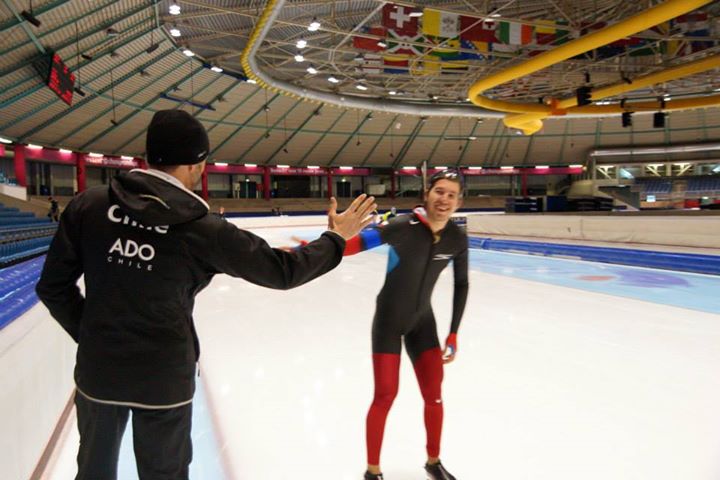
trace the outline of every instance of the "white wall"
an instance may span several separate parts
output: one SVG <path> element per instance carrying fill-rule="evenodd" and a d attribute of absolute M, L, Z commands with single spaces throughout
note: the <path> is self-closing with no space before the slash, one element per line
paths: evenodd
<path fill-rule="evenodd" d="M 539 237 L 540 238 L 632 243 L 710 248 L 720 248 L 720 217 L 701 217 L 673 216 L 651 217 L 625 216 L 621 217 L 568 215 L 515 215 L 487 216 L 468 216 L 468 233 L 491 235 Z"/>
<path fill-rule="evenodd" d="M 73 372 L 75 357 L 75 344 L 50 316 L 44 306 L 39 304 L 0 331 L 0 411 L 0 470 L 3 479 L 28 479 L 35 468 L 74 389 Z"/>

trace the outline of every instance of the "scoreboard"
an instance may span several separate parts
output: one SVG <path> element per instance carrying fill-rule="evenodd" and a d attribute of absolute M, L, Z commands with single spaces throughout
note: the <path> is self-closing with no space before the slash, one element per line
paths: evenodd
<path fill-rule="evenodd" d="M 54 52 L 49 52 L 49 69 L 45 81 L 49 88 L 58 95 L 58 97 L 68 105 L 72 105 L 73 92 L 75 81 L 75 76 L 64 63 L 58 54 Z"/>

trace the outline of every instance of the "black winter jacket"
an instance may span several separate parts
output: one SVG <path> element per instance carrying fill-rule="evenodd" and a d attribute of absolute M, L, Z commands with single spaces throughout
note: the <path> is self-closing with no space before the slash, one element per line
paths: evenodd
<path fill-rule="evenodd" d="M 78 390 L 92 400 L 151 408 L 167 408 L 191 402 L 194 391 L 195 366 L 199 356 L 199 344 L 192 317 L 195 296 L 208 285 L 215 274 L 224 273 L 270 288 L 287 289 L 299 286 L 333 269 L 341 260 L 345 242 L 339 235 L 329 232 L 292 253 L 272 248 L 258 236 L 240 229 L 218 216 L 208 214 L 208 206 L 203 200 L 161 172 L 135 170 L 112 179 L 110 187 L 92 188 L 74 198 L 65 210 L 47 256 L 36 291 L 53 316 L 78 344 L 75 379 Z M 85 295 L 81 294 L 76 282 L 84 273 Z"/>

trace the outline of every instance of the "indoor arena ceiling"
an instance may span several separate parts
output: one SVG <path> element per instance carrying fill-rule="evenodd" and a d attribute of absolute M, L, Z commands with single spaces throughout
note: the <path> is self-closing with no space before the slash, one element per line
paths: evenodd
<path fill-rule="evenodd" d="M 407 165 L 430 159 L 434 163 L 478 164 L 582 162 L 590 147 L 684 143 L 720 139 L 720 110 L 716 107 L 674 111 L 661 128 L 653 128 L 653 115 L 637 115 L 632 126 L 623 129 L 619 115 L 579 115 L 547 121 L 536 135 L 525 136 L 502 121 L 508 111 L 483 109 L 470 99 L 469 89 L 476 81 L 493 77 L 661 4 L 656 1 L 582 0 L 382 1 L 368 0 L 281 0 L 273 13 L 267 9 L 276 2 L 245 0 L 92 0 L 0 0 L 0 136 L 21 142 L 116 154 L 143 155 L 144 131 L 154 110 L 183 107 L 198 117 L 210 132 L 213 160 L 241 163 Z M 720 2 L 714 1 L 633 34 L 490 87 L 481 93 L 489 100 L 532 106 L 550 105 L 552 100 L 575 99 L 582 86 L 597 91 L 606 87 L 629 85 L 621 93 L 593 100 L 596 106 L 638 102 L 702 101 L 720 93 L 720 63 L 636 89 L 643 77 L 720 58 Z M 76 78 L 74 98 L 69 106 L 47 87 L 43 77 L 49 52 L 56 52 Z M 253 47 L 251 69 L 243 53 Z"/>

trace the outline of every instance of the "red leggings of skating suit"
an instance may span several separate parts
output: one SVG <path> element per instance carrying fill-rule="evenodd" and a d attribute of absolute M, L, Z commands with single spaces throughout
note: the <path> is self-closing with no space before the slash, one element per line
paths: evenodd
<path fill-rule="evenodd" d="M 373 357 L 373 363 L 375 390 L 374 398 L 368 413 L 366 423 L 366 436 L 368 464 L 373 465 L 379 465 L 379 460 L 387 415 L 398 392 L 399 380 L 400 354 L 375 353 Z"/>
<path fill-rule="evenodd" d="M 400 354 L 373 354 L 373 361 L 375 384 L 375 392 L 374 399 L 367 416 L 366 433 L 368 464 L 373 465 L 380 465 L 380 454 L 387 415 L 398 392 L 399 378 Z M 441 397 L 441 385 L 443 377 L 442 351 L 438 348 L 432 348 L 419 355 L 414 364 L 415 371 L 425 404 L 424 414 L 427 436 L 427 454 L 432 457 L 438 457 L 439 455 L 443 416 L 443 409 Z"/>
<path fill-rule="evenodd" d="M 424 351 L 414 362 L 414 368 L 424 401 L 424 415 L 427 437 L 426 449 L 429 457 L 440 457 L 440 444 L 443 420 L 443 407 L 441 393 L 441 386 L 443 378 L 443 369 L 442 352 L 439 347 Z"/>

